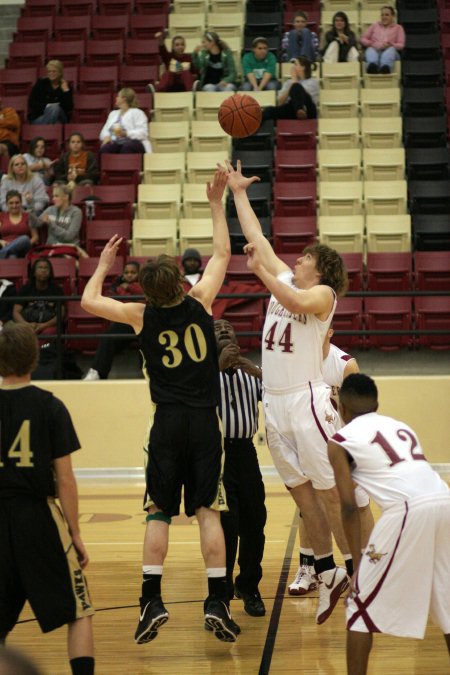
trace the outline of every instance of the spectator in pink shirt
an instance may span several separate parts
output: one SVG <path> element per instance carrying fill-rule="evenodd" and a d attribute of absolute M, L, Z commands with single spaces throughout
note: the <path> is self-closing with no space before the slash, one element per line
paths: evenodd
<path fill-rule="evenodd" d="M 404 48 L 405 42 L 405 34 L 403 28 L 395 22 L 395 9 L 391 6 L 383 6 L 381 9 L 381 21 L 373 23 L 361 37 L 361 44 L 366 47 L 365 58 L 367 65 L 367 72 L 371 74 L 381 73 L 386 74 L 392 72 L 395 61 L 400 59 L 400 51 Z"/>

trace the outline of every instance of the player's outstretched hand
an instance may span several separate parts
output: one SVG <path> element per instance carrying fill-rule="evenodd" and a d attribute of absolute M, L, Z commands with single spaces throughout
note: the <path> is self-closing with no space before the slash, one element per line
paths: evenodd
<path fill-rule="evenodd" d="M 77 553 L 78 560 L 81 567 L 84 569 L 87 565 L 89 561 L 89 557 L 86 549 L 80 535 L 75 535 L 77 536 L 72 536 L 72 541 Z"/>
<path fill-rule="evenodd" d="M 227 183 L 227 174 L 226 170 L 222 167 L 218 165 L 212 183 L 207 182 L 207 186 L 206 191 L 208 199 L 210 203 L 221 203 L 222 199 Z"/>
<path fill-rule="evenodd" d="M 252 183 L 261 181 L 259 180 L 261 179 L 257 176 L 246 178 L 242 173 L 241 161 L 238 159 L 236 169 L 234 169 L 230 161 L 226 160 L 226 170 L 227 174 L 228 184 L 233 193 L 242 190 L 246 190 Z"/>
<path fill-rule="evenodd" d="M 103 269 L 108 271 L 113 265 L 115 261 L 119 247 L 123 239 L 116 234 L 108 241 L 101 253 L 99 263 L 99 267 L 101 266 Z"/>

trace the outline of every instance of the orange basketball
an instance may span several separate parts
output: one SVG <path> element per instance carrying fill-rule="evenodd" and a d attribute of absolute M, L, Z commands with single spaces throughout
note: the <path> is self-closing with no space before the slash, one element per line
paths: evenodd
<path fill-rule="evenodd" d="M 260 106 L 256 100 L 250 96 L 245 94 L 235 94 L 222 102 L 218 112 L 218 120 L 224 131 L 233 137 L 238 138 L 243 138 L 255 133 L 258 129 L 261 123 L 262 115 L 262 111 Z"/>

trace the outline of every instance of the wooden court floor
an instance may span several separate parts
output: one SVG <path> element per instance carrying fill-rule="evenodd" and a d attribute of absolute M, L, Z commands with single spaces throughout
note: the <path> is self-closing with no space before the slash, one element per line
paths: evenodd
<path fill-rule="evenodd" d="M 202 604 L 206 594 L 206 580 L 198 542 L 198 527 L 195 521 L 180 517 L 171 525 L 171 544 L 163 576 L 163 597 L 171 617 L 153 643 L 139 646 L 134 644 L 133 637 L 138 617 L 138 598 L 140 589 L 142 540 L 145 526 L 141 506 L 142 487 L 132 485 L 86 485 L 80 487 L 80 509 L 83 537 L 91 556 L 87 572 L 92 598 L 97 611 L 94 621 L 97 675 L 252 675 L 256 674 L 345 675 L 345 635 L 344 608 L 342 599 L 330 619 L 319 628 L 314 621 L 317 593 L 301 598 L 290 598 L 286 589 L 296 570 L 298 561 L 296 532 L 297 518 L 293 503 L 279 483 L 267 486 L 268 517 L 263 579 L 260 588 L 267 610 L 265 618 L 253 618 L 245 614 L 241 600 L 232 601 L 233 616 L 243 629 L 237 643 L 231 645 L 220 642 L 203 629 Z M 437 629 L 429 625 L 425 641 L 395 639 L 385 636 L 375 636 L 369 675 L 443 675 L 450 672 L 449 661 L 443 638 Z M 66 658 L 66 630 L 62 629 L 43 636 L 27 607 L 8 642 L 28 652 L 47 675 L 69 675 L 70 671 Z"/>

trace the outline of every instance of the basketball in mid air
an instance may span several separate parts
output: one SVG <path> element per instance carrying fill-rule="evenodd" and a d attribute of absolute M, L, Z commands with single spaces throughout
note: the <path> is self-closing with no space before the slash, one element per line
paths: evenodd
<path fill-rule="evenodd" d="M 262 109 L 256 100 L 247 94 L 234 94 L 222 102 L 218 112 L 218 120 L 224 131 L 233 137 L 238 138 L 244 138 L 255 133 L 258 129 L 261 123 L 262 117 Z"/>

